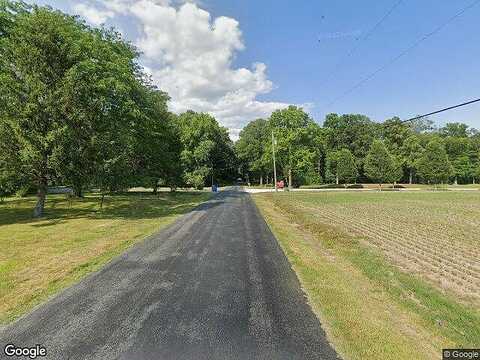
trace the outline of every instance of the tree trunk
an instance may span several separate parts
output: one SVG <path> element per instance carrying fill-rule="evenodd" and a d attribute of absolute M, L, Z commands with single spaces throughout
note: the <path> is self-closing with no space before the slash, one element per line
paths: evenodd
<path fill-rule="evenodd" d="M 336 178 L 336 185 L 339 185 L 339 179 L 337 175 Z"/>
<path fill-rule="evenodd" d="M 455 176 L 454 183 L 454 185 L 458 185 L 458 180 L 457 176 Z"/>
<path fill-rule="evenodd" d="M 345 191 L 347 188 L 347 183 L 345 183 L 344 185 Z"/>
<path fill-rule="evenodd" d="M 292 173 L 290 168 L 288 171 L 288 187 L 290 191 L 292 188 Z"/>
<path fill-rule="evenodd" d="M 263 175 L 260 175 L 260 184 L 262 187 L 263 183 Z"/>
<path fill-rule="evenodd" d="M 475 185 L 476 184 L 475 179 L 475 177 L 473 177 L 472 180 L 474 182 L 471 182 Z"/>
<path fill-rule="evenodd" d="M 42 217 L 44 214 L 45 201 L 46 197 L 47 187 L 48 186 L 47 181 L 45 177 L 43 177 L 40 181 L 37 192 L 37 202 L 35 206 L 33 215 L 36 218 Z"/>
<path fill-rule="evenodd" d="M 410 169 L 409 176 L 409 184 L 411 185 L 413 182 L 413 171 L 414 170 Z"/>
<path fill-rule="evenodd" d="M 379 190 L 382 191 L 382 183 L 380 183 L 379 186 Z"/>
<path fill-rule="evenodd" d="M 103 209 L 103 206 L 105 194 L 102 192 L 101 199 L 100 209 Z"/>
<path fill-rule="evenodd" d="M 153 186 L 153 193 L 155 196 L 158 192 L 158 183 L 157 180 Z"/>
<path fill-rule="evenodd" d="M 73 187 L 73 194 L 77 197 L 83 197 L 83 190 L 82 181 L 77 179 L 78 180 L 74 182 Z"/>
<path fill-rule="evenodd" d="M 269 182 L 269 176 L 267 173 L 266 178 L 266 183 L 268 186 Z"/>

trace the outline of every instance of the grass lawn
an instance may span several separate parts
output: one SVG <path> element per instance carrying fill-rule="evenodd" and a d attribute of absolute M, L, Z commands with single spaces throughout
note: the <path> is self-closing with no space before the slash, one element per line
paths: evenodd
<path fill-rule="evenodd" d="M 195 193 L 179 192 L 177 193 L 161 193 L 157 196 L 150 194 L 136 193 L 106 197 L 103 209 L 99 209 L 100 199 L 95 195 L 89 195 L 82 199 L 67 200 L 63 195 L 48 195 L 46 207 L 46 217 L 38 220 L 32 219 L 32 210 L 35 203 L 35 198 L 8 198 L 0 207 L 0 324 L 8 323 L 60 290 L 70 285 L 89 273 L 96 270 L 130 246 L 174 221 L 178 217 L 209 198 L 210 194 L 199 192 Z"/>
<path fill-rule="evenodd" d="M 436 192 L 296 193 L 267 193 L 255 195 L 254 199 L 296 271 L 314 309 L 323 323 L 329 338 L 345 359 L 429 359 L 441 357 L 441 349 L 451 347 L 477 347 L 480 343 L 480 265 L 479 261 L 480 235 L 480 193 Z"/>

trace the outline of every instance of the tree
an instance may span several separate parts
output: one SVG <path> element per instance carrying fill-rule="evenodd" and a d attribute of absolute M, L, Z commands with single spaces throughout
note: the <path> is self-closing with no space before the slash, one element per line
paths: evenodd
<path fill-rule="evenodd" d="M 440 129 L 440 134 L 443 136 L 449 136 L 453 137 L 464 138 L 468 137 L 468 130 L 469 126 L 463 123 L 447 123 L 445 126 Z"/>
<path fill-rule="evenodd" d="M 157 189 L 160 184 L 170 186 L 173 191 L 181 184 L 181 169 L 180 158 L 182 149 L 181 148 L 179 132 L 176 126 L 174 116 L 167 111 L 167 103 L 168 97 L 166 93 L 147 86 L 139 86 L 137 98 L 138 107 L 137 126 L 134 136 L 134 162 L 135 172 L 134 181 L 144 186 L 153 188 L 153 192 L 157 194 Z"/>
<path fill-rule="evenodd" d="M 465 175 L 465 164 L 470 162 L 469 156 L 470 158 L 471 146 L 470 141 L 467 137 L 453 136 L 447 136 L 443 141 L 445 145 L 445 149 L 453 167 L 453 171 L 454 181 L 456 185 L 460 177 L 463 181 L 467 181 L 469 175 Z"/>
<path fill-rule="evenodd" d="M 401 154 L 401 150 L 406 140 L 413 135 L 413 131 L 409 125 L 402 122 L 398 117 L 396 117 L 387 120 L 381 125 L 382 137 L 388 149 L 391 154 L 399 155 Z"/>
<path fill-rule="evenodd" d="M 409 125 L 412 130 L 413 131 L 418 134 L 426 133 L 435 130 L 434 123 L 432 120 L 427 117 L 419 117 L 414 120 L 410 121 L 409 120 Z"/>
<path fill-rule="evenodd" d="M 400 152 L 403 158 L 404 164 L 408 172 L 409 184 L 412 184 L 414 175 L 417 169 L 417 162 L 421 155 L 423 151 L 423 149 L 417 136 L 416 135 L 412 135 L 406 139 L 401 147 Z"/>
<path fill-rule="evenodd" d="M 232 176 L 235 170 L 236 160 L 233 145 L 228 135 L 226 128 L 219 126 L 218 122 L 212 116 L 205 113 L 196 113 L 192 111 L 188 111 L 177 118 L 177 123 L 180 134 L 180 139 L 183 149 L 181 155 L 181 159 L 184 172 L 184 179 L 187 184 L 199 188 L 203 188 L 209 177 L 212 184 L 216 180 L 225 180 Z"/>
<path fill-rule="evenodd" d="M 343 149 L 337 152 L 336 160 L 337 170 L 337 176 L 340 182 L 344 183 L 346 189 L 348 183 L 355 180 L 358 173 L 356 167 L 354 158 L 349 149 Z"/>
<path fill-rule="evenodd" d="M 5 38 L 12 30 L 14 28 L 16 19 L 19 14 L 24 14 L 28 12 L 31 7 L 23 1 L 18 1 L 2 0 L 0 3 L 0 37 Z"/>
<path fill-rule="evenodd" d="M 455 178 L 455 184 L 457 186 L 459 178 L 464 184 L 471 180 L 473 176 L 474 168 L 469 156 L 463 155 L 456 158 L 452 163 L 453 170 L 453 174 Z"/>
<path fill-rule="evenodd" d="M 294 157 L 293 161 L 295 170 L 293 181 L 298 184 L 305 184 L 309 185 L 314 184 L 318 184 L 322 182 L 322 179 L 316 168 L 315 164 L 317 163 L 317 153 L 310 148 L 306 147 L 298 148 L 294 153 Z"/>
<path fill-rule="evenodd" d="M 52 154 L 64 135 L 66 126 L 59 110 L 61 106 L 58 102 L 59 90 L 63 76 L 72 65 L 73 59 L 65 55 L 73 49 L 74 37 L 80 36 L 81 30 L 74 19 L 36 7 L 31 13 L 23 13 L 17 16 L 10 32 L 2 40 L 0 93 L 2 94 L 2 104 L 4 119 L 9 122 L 21 147 L 20 153 L 38 190 L 34 216 L 41 216 L 43 212 L 48 182 L 55 174 L 49 161 Z"/>
<path fill-rule="evenodd" d="M 339 182 L 339 178 L 337 173 L 338 151 L 330 151 L 327 153 L 326 160 L 326 170 L 325 175 L 326 181 L 331 182 L 335 182 L 338 186 Z"/>
<path fill-rule="evenodd" d="M 474 185 L 475 183 L 475 179 L 479 180 L 480 182 L 480 162 L 478 163 L 477 163 L 473 170 L 472 176 L 473 180 Z"/>
<path fill-rule="evenodd" d="M 95 178 L 102 189 L 120 188 L 127 183 L 126 177 L 133 168 L 133 141 L 139 118 L 139 112 L 134 92 L 138 88 L 141 75 L 135 60 L 138 55 L 131 46 L 123 41 L 118 33 L 108 30 L 90 28 L 78 19 L 47 8 L 33 7 L 31 11 L 19 13 L 6 35 L 1 40 L 1 65 L 0 69 L 1 119 L 9 124 L 20 147 L 19 153 L 24 172 L 37 189 L 37 203 L 34 210 L 34 216 L 43 216 L 48 183 L 59 179 L 74 187 L 80 196 L 85 182 Z"/>
<path fill-rule="evenodd" d="M 368 117 L 358 114 L 345 114 L 340 116 L 336 114 L 327 114 L 324 124 L 326 131 L 326 136 L 327 152 L 332 151 L 336 151 L 345 148 L 350 150 L 354 156 L 359 174 L 360 178 L 364 176 L 363 169 L 363 163 L 373 140 L 379 136 L 379 125 L 370 120 Z"/>
<path fill-rule="evenodd" d="M 316 153 L 313 144 L 319 127 L 301 108 L 294 106 L 290 106 L 287 108 L 273 112 L 269 120 L 269 127 L 272 130 L 277 141 L 276 150 L 276 156 L 278 161 L 279 167 L 283 170 L 284 176 L 288 178 L 288 185 L 290 189 L 293 185 L 293 172 L 301 168 L 305 173 L 305 164 L 302 160 L 306 157 L 314 160 Z M 311 167 L 315 172 L 315 164 L 311 163 Z"/>
<path fill-rule="evenodd" d="M 239 163 L 247 175 L 251 175 L 257 177 L 259 181 L 262 185 L 264 174 L 268 173 L 270 166 L 269 156 L 266 156 L 267 145 L 271 140 L 267 121 L 263 119 L 258 119 L 253 121 L 252 121 L 244 127 L 240 133 L 239 139 L 235 144 L 235 148 Z"/>
<path fill-rule="evenodd" d="M 388 181 L 392 181 L 392 174 L 394 174 L 395 165 L 393 157 L 391 156 L 383 142 L 379 140 L 374 140 L 366 157 L 364 167 L 366 175 L 373 181 L 378 182 L 380 186 L 380 191 L 382 188 L 382 184 Z"/>
<path fill-rule="evenodd" d="M 390 183 L 392 183 L 394 188 L 395 188 L 396 183 L 402 179 L 403 175 L 403 159 L 399 156 L 392 156 L 392 168 L 391 168 L 387 178 Z"/>
<path fill-rule="evenodd" d="M 444 146 L 439 140 L 435 139 L 428 143 L 423 154 L 418 163 L 418 173 L 424 180 L 435 185 L 447 181 L 452 174 L 452 167 L 448 158 L 448 156 Z"/>
<path fill-rule="evenodd" d="M 19 158 L 19 147 L 15 140 L 13 130 L 8 125 L 8 123 L 0 121 L 0 198 L 0 202 L 3 202 L 3 198 L 8 195 L 11 194 L 21 187 L 25 180 L 22 174 L 22 165 Z"/>

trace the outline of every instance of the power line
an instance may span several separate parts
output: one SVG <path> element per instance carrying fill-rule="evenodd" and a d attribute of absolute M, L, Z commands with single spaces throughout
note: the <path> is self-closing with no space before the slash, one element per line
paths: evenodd
<path fill-rule="evenodd" d="M 478 102 L 480 102 L 480 98 L 479 98 L 477 99 L 476 99 L 459 104 L 428 113 L 429 114 L 420 115 L 406 120 L 402 120 L 401 123 L 409 122 L 412 121 L 428 116 L 436 114 L 447 111 L 453 109 L 472 104 Z"/>
<path fill-rule="evenodd" d="M 404 0 L 398 0 L 382 17 L 366 34 L 366 35 L 360 38 L 356 38 L 357 41 L 354 47 L 346 54 L 344 58 L 336 64 L 332 70 L 329 75 L 321 85 L 324 85 L 328 83 L 332 77 L 336 74 L 340 67 L 344 64 L 345 60 L 352 56 L 357 50 L 360 46 L 360 42 L 358 40 L 364 41 L 368 39 L 393 12 Z"/>
<path fill-rule="evenodd" d="M 367 40 L 380 25 L 390 16 L 393 12 L 403 1 L 404 0 L 398 0 L 387 12 L 373 27 L 367 34 L 363 39 L 363 40 Z"/>
<path fill-rule="evenodd" d="M 440 31 L 446 26 L 464 13 L 478 4 L 480 0 L 476 0 L 471 3 L 462 9 L 453 16 L 448 19 L 433 30 L 432 32 L 428 33 L 419 39 L 406 49 L 376 70 L 350 88 L 327 104 L 325 107 L 329 107 L 349 94 L 354 91 L 368 81 L 397 61 L 411 51 L 417 47 L 423 42 Z"/>

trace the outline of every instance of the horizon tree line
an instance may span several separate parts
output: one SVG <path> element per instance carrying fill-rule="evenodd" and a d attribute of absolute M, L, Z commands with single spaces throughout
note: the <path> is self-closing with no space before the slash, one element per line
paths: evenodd
<path fill-rule="evenodd" d="M 272 179 L 272 156 L 271 133 L 277 140 L 277 159 L 280 176 L 291 186 L 326 184 L 350 184 L 359 182 L 388 183 L 422 183 L 437 184 L 450 182 L 456 184 L 476 183 L 480 178 L 480 132 L 462 123 L 448 123 L 440 128 L 433 128 L 433 122 L 428 119 L 421 118 L 409 123 L 404 123 L 397 117 L 378 123 L 361 114 L 328 114 L 322 126 L 309 117 L 301 108 L 291 106 L 285 109 L 276 111 L 267 119 L 258 119 L 251 122 L 241 131 L 239 140 L 235 144 L 242 173 L 254 182 L 262 184 L 265 178 Z"/>

